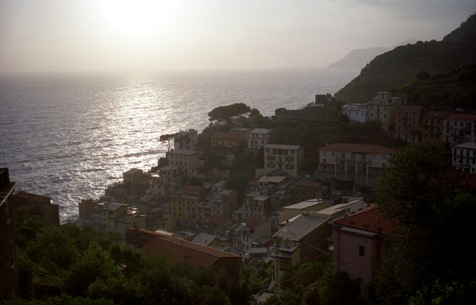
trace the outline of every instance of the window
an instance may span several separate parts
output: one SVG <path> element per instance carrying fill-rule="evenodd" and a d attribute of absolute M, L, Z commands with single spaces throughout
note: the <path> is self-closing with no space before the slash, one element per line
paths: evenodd
<path fill-rule="evenodd" d="M 359 255 L 361 256 L 365 256 L 365 247 L 363 246 L 359 246 Z"/>

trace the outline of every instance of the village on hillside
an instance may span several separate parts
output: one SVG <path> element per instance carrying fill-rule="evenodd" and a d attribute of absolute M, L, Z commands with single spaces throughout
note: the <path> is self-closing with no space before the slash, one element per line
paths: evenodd
<path fill-rule="evenodd" d="M 146 171 L 137 168 L 125 169 L 122 182 L 109 186 L 101 198 L 83 199 L 79 204 L 78 226 L 89 226 L 97 230 L 118 233 L 128 243 L 135 245 L 146 255 L 167 255 L 177 262 L 189 261 L 192 266 L 213 265 L 228 268 L 231 274 L 236 274 L 241 262 L 251 259 L 274 261 L 274 274 L 268 283 L 268 293 L 279 293 L 282 288 L 282 273 L 310 260 L 317 260 L 324 255 L 332 255 L 334 272 L 346 271 L 352 279 L 359 279 L 362 286 L 370 282 L 379 262 L 386 238 L 391 231 L 392 223 L 381 216 L 374 205 L 372 191 L 376 185 L 378 177 L 398 148 L 375 144 L 334 142 L 307 151 L 297 143 L 282 144 L 276 140 L 275 130 L 261 126 L 257 115 L 242 113 L 218 120 L 213 120 L 201 135 L 194 129 L 179 131 L 162 139 L 170 144 L 165 157 L 158 159 L 158 166 Z M 468 183 L 473 183 L 476 171 L 476 114 L 425 110 L 422 106 L 408 105 L 402 98 L 393 96 L 388 92 L 379 92 L 371 102 L 358 104 L 340 105 L 332 95 L 316 95 L 315 102 L 297 110 L 277 109 L 274 117 L 266 119 L 283 124 L 298 122 L 336 122 L 344 117 L 353 125 L 377 120 L 383 132 L 403 145 L 423 142 L 444 143 L 453 166 L 466 174 Z M 49 222 L 59 223 L 58 206 L 51 203 L 51 199 L 42 195 L 21 192 L 11 195 L 13 205 Z M 237 182 L 232 170 L 246 170 L 253 174 L 244 185 Z M 306 158 L 316 159 L 314 168 L 306 168 Z M 2 172 L 2 181 L 8 181 L 8 169 Z"/>

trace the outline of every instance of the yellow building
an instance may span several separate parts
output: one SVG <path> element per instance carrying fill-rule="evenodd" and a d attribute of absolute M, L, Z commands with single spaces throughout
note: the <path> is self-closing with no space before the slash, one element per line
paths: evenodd
<path fill-rule="evenodd" d="M 386 131 L 392 130 L 394 126 L 396 106 L 397 107 L 401 105 L 401 98 L 397 97 L 391 97 L 389 92 L 378 92 L 378 94 L 373 100 L 366 104 L 366 121 L 377 121 L 381 122 L 382 128 Z"/>
<path fill-rule="evenodd" d="M 422 117 L 421 130 L 421 142 L 443 143 L 443 138 L 444 122 L 446 118 L 449 114 L 448 112 L 442 112 L 431 111 L 423 113 Z"/>
<path fill-rule="evenodd" d="M 304 158 L 304 151 L 303 147 L 295 145 L 268 144 L 264 146 L 264 169 L 265 173 L 269 173 L 275 171 L 281 171 L 287 174 L 292 177 L 297 177 L 301 169 Z"/>

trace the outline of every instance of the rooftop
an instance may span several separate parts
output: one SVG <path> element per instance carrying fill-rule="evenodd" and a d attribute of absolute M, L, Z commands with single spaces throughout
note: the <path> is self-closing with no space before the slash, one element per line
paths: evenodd
<path fill-rule="evenodd" d="M 205 246 L 209 246 L 217 237 L 213 235 L 202 232 L 195 236 L 195 238 L 191 241 L 194 243 L 199 244 Z"/>
<path fill-rule="evenodd" d="M 310 199 L 294 204 L 283 207 L 283 209 L 296 209 L 298 210 L 303 209 L 317 205 L 321 204 L 324 202 L 317 200 L 319 199 Z"/>
<path fill-rule="evenodd" d="M 301 146 L 296 145 L 292 145 L 274 144 L 268 144 L 264 146 L 266 147 L 264 148 L 269 149 L 282 149 L 297 150 L 301 148 Z"/>
<path fill-rule="evenodd" d="M 111 211 L 115 211 L 122 207 L 127 207 L 127 205 L 125 204 L 116 203 L 112 202 L 104 202 L 104 206 L 106 206 L 107 210 Z"/>
<path fill-rule="evenodd" d="M 51 204 L 51 198 L 46 196 L 30 193 L 23 191 L 19 191 L 18 193 L 14 194 L 15 197 L 23 199 L 30 201 L 34 201 L 40 203 Z"/>
<path fill-rule="evenodd" d="M 476 143 L 474 142 L 467 142 L 465 143 L 459 144 L 454 146 L 454 148 L 459 148 L 472 149 L 476 149 Z"/>
<path fill-rule="evenodd" d="M 293 241 L 299 241 L 308 234 L 316 229 L 321 225 L 327 223 L 330 219 L 329 217 L 315 214 L 301 214 L 291 221 L 272 236 L 287 239 Z"/>
<path fill-rule="evenodd" d="M 184 192 L 189 193 L 201 194 L 199 193 L 202 191 L 202 187 L 201 186 L 189 185 L 185 187 Z"/>
<path fill-rule="evenodd" d="M 447 117 L 450 113 L 449 112 L 437 111 L 428 111 L 430 112 L 425 112 L 423 115 L 423 117 L 430 118 L 443 118 Z"/>
<path fill-rule="evenodd" d="M 141 169 L 133 168 L 129 170 L 125 172 L 124 171 L 124 175 L 129 175 L 137 173 L 142 173 L 142 170 Z"/>
<path fill-rule="evenodd" d="M 418 111 L 423 110 L 423 106 L 413 105 L 402 105 L 397 108 L 397 111 L 403 111 L 407 110 Z"/>
<path fill-rule="evenodd" d="M 262 176 L 258 181 L 264 183 L 278 184 L 283 181 L 286 180 L 286 177 L 280 176 L 272 176 L 264 175 L 266 176 Z"/>
<path fill-rule="evenodd" d="M 476 121 L 476 114 L 457 113 L 450 113 L 446 118 L 446 120 L 459 121 Z"/>
<path fill-rule="evenodd" d="M 188 260 L 192 267 L 207 266 L 213 265 L 216 262 L 221 259 L 241 259 L 237 255 L 194 243 L 186 240 L 171 236 L 164 235 L 156 233 L 157 237 L 151 240 L 139 248 L 145 255 L 152 256 L 167 255 L 174 261 L 180 263 Z"/>
<path fill-rule="evenodd" d="M 393 154 L 396 152 L 395 149 L 388 147 L 379 145 L 369 144 L 360 144 L 338 143 L 329 144 L 319 150 L 324 151 L 347 152 L 366 153 L 389 154 Z"/>
<path fill-rule="evenodd" d="M 338 225 L 354 229 L 375 233 L 381 233 L 384 235 L 389 235 L 392 229 L 391 223 L 382 216 L 378 211 L 375 205 L 368 205 L 370 206 L 361 209 L 357 211 L 351 213 L 333 222 L 334 225 Z"/>
<path fill-rule="evenodd" d="M 247 220 L 245 224 L 246 224 L 247 227 L 253 229 L 257 227 L 263 223 L 263 221 L 259 219 L 251 219 Z"/>
<path fill-rule="evenodd" d="M 192 150 L 181 149 L 179 150 L 172 150 L 166 154 L 179 155 L 190 155 L 199 154 L 199 152 Z"/>
<path fill-rule="evenodd" d="M 322 215 L 327 215 L 332 217 L 332 216 L 337 214 L 344 210 L 351 212 L 362 208 L 368 205 L 362 200 L 355 200 L 350 202 L 346 203 L 337 204 L 321 210 L 318 213 Z"/>
<path fill-rule="evenodd" d="M 255 133 L 266 134 L 272 132 L 272 129 L 260 128 L 256 128 L 252 130 L 251 129 L 251 133 Z"/>
<path fill-rule="evenodd" d="M 321 186 L 321 184 L 320 182 L 316 182 L 308 179 L 301 179 L 295 183 L 297 186 L 311 188 L 317 188 Z"/>
<path fill-rule="evenodd" d="M 213 139 L 228 140 L 236 140 L 241 138 L 240 134 L 236 133 L 226 132 L 215 132 L 212 136 L 211 138 Z"/>

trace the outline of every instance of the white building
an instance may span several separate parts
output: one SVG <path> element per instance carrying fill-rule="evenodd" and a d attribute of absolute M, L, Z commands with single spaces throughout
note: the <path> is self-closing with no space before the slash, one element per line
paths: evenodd
<path fill-rule="evenodd" d="M 347 116 L 351 122 L 352 121 L 362 123 L 366 121 L 366 104 L 348 104 L 350 105 L 345 105 L 342 107 L 342 111 L 343 115 Z"/>
<path fill-rule="evenodd" d="M 254 151 L 258 150 L 262 148 L 266 145 L 270 143 L 272 131 L 272 129 L 259 128 L 255 128 L 249 132 L 247 140 L 247 148 L 250 150 Z"/>
<path fill-rule="evenodd" d="M 451 147 L 451 146 L 464 143 L 476 141 L 476 114 L 456 113 L 451 113 L 445 118 L 443 128 L 443 135 L 444 143 Z"/>
<path fill-rule="evenodd" d="M 317 174 L 318 178 L 323 179 L 335 178 L 346 181 L 353 181 L 360 184 L 367 185 L 373 185 L 382 168 L 388 163 L 391 156 L 395 153 L 395 149 L 379 145 L 363 144 L 334 143 L 326 146 L 320 149 L 319 158 L 319 164 Z"/>
<path fill-rule="evenodd" d="M 466 142 L 466 143 L 455 145 L 452 152 L 452 163 L 455 168 L 462 171 L 472 174 L 476 173 L 476 143 L 472 142 Z"/>

